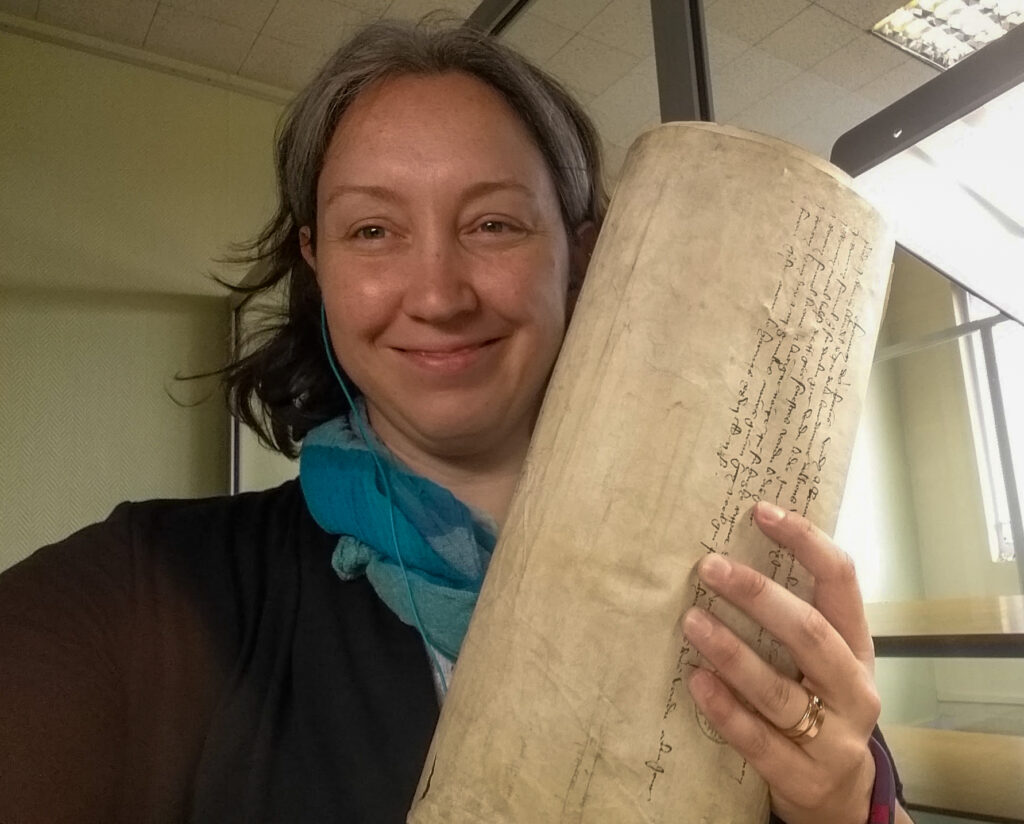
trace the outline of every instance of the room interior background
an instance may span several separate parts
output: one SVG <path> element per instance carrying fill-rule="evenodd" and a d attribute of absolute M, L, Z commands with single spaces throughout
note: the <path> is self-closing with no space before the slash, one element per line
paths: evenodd
<path fill-rule="evenodd" d="M 151 2 L 149 33 L 128 35 L 98 11 L 88 20 L 53 3 L 2 0 L 0 15 L 0 421 L 0 569 L 91 521 L 103 518 L 120 500 L 222 494 L 229 492 L 234 448 L 222 396 L 211 382 L 180 383 L 174 377 L 221 365 L 232 342 L 232 306 L 210 273 L 241 279 L 246 270 L 220 262 L 234 243 L 250 237 L 270 214 L 274 199 L 271 155 L 275 125 L 286 101 L 354 15 L 319 28 L 308 50 L 300 38 L 314 36 L 307 20 L 335 5 L 328 0 L 263 0 L 246 8 L 263 8 L 262 29 L 249 32 L 233 2 Z M 895 601 L 1020 594 L 1016 564 L 995 557 L 965 341 L 954 341 L 880 362 L 874 370 L 836 538 L 858 561 L 866 601 Z M 713 0 L 707 4 L 713 83 L 720 120 L 782 136 L 825 156 L 835 136 L 933 76 L 935 71 L 869 37 L 864 28 L 899 4 L 890 0 L 865 3 Z M 659 120 L 648 3 L 637 0 L 537 0 L 501 35 L 566 81 L 594 113 L 604 136 L 612 180 L 634 135 Z M 1024 664 L 1017 660 L 917 659 L 879 661 L 886 722 L 1024 735 Z M 904 253 L 897 258 L 880 349 L 957 324 L 957 290 L 923 263 Z M 237 443 L 240 489 L 264 488 L 296 475 L 296 466 L 267 451 L 245 430 Z M 203 65 L 183 44 L 192 30 L 194 51 L 221 43 L 221 63 Z M 391 3 L 404 16 L 417 17 L 428 4 Z M 226 48 L 245 31 L 249 50 Z M 476 4 L 463 1 L 455 11 L 466 16 Z"/>

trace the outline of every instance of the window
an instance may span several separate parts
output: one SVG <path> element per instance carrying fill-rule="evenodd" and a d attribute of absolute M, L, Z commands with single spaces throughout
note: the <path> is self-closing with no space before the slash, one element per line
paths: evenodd
<path fill-rule="evenodd" d="M 961 351 L 989 533 L 990 550 L 994 561 L 1011 561 L 1024 550 L 1024 526 L 1021 513 L 1024 508 L 1024 326 L 1009 319 L 980 299 L 961 290 L 956 290 L 956 308 L 958 324 L 967 333 L 961 337 Z"/>

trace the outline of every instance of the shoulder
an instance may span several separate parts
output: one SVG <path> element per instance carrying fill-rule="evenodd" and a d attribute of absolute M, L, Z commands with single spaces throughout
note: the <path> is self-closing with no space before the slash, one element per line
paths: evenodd
<path fill-rule="evenodd" d="M 169 553 L 173 555 L 209 556 L 243 546 L 249 549 L 281 537 L 282 532 L 300 533 L 303 537 L 323 540 L 322 532 L 308 513 L 297 481 L 264 491 L 196 499 L 161 499 L 120 503 L 105 520 L 86 526 L 60 541 L 40 549 L 2 574 L 0 579 L 41 574 L 101 574 L 128 573 L 144 558 Z"/>
<path fill-rule="evenodd" d="M 284 566 L 294 566 L 303 553 L 329 554 L 332 539 L 319 528 L 309 514 L 297 481 L 265 491 L 200 499 L 132 501 L 118 505 L 105 520 L 83 528 L 63 540 L 40 549 L 0 575 L 0 615 L 10 615 L 27 608 L 55 610 L 56 604 L 114 622 L 130 619 L 126 613 L 132 604 L 165 602 L 169 597 L 188 596 L 192 601 L 239 597 L 260 589 L 265 579 Z"/>

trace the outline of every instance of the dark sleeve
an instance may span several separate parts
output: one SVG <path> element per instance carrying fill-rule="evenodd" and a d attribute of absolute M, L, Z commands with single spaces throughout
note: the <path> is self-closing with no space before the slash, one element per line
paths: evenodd
<path fill-rule="evenodd" d="M 120 675 L 122 659 L 126 652 L 131 568 L 126 519 L 115 514 L 107 522 L 90 527 L 61 542 L 42 549 L 0 575 L 0 820 L 6 824 L 83 824 L 113 820 L 124 732 L 124 695 Z"/>
<path fill-rule="evenodd" d="M 871 736 L 877 740 L 885 751 L 893 768 L 893 773 L 895 781 L 896 796 L 901 805 L 905 807 L 906 805 L 902 783 L 900 778 L 895 760 L 877 724 Z"/>

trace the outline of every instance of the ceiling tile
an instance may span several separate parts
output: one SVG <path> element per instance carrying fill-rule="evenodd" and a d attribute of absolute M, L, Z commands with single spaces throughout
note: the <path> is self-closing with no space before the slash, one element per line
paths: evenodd
<path fill-rule="evenodd" d="M 831 128 L 815 119 L 810 119 L 804 121 L 788 130 L 785 134 L 781 135 L 782 138 L 803 148 L 822 158 L 828 159 L 833 144 L 836 136 Z"/>
<path fill-rule="evenodd" d="M 734 60 L 751 47 L 751 44 L 716 28 L 708 26 L 707 35 L 710 69 L 713 75 L 726 65 Z"/>
<path fill-rule="evenodd" d="M 303 47 L 284 42 L 261 34 L 256 39 L 238 73 L 241 76 L 284 89 L 297 90 L 303 87 L 319 69 L 326 58 L 322 53 Z"/>
<path fill-rule="evenodd" d="M 870 29 L 877 22 L 905 4 L 905 0 L 815 0 L 816 4 L 864 30 Z"/>
<path fill-rule="evenodd" d="M 371 20 L 369 16 L 327 0 L 279 0 L 267 21 L 261 33 L 282 41 L 319 51 L 333 50 L 341 41 L 343 35 L 349 32 L 351 28 L 363 25 Z"/>
<path fill-rule="evenodd" d="M 230 73 L 236 72 L 247 54 L 256 36 L 255 32 L 205 18 L 186 10 L 162 6 L 157 11 L 144 44 L 146 48 L 163 55 Z"/>
<path fill-rule="evenodd" d="M 600 95 L 617 80 L 629 72 L 640 61 L 636 56 L 590 39 L 582 35 L 576 35 L 548 61 L 545 67 L 562 81 L 593 96 Z"/>
<path fill-rule="evenodd" d="M 429 14 L 438 13 L 441 17 L 450 16 L 465 20 L 477 7 L 479 0 L 393 0 L 384 13 L 384 17 L 389 19 L 410 20 L 417 21 Z"/>
<path fill-rule="evenodd" d="M 40 0 L 37 18 L 40 21 L 123 44 L 141 47 L 156 9 L 157 0 L 106 0 L 102 3 L 82 2 L 78 0 Z"/>
<path fill-rule="evenodd" d="M 653 53 L 654 47 L 650 0 L 612 0 L 596 17 L 583 28 L 582 33 L 594 40 L 644 58 Z"/>
<path fill-rule="evenodd" d="M 592 101 L 588 107 L 598 124 L 602 136 L 609 141 L 627 147 L 648 124 L 659 119 L 659 104 L 655 63 L 652 55 L 645 60 Z"/>
<path fill-rule="evenodd" d="M 196 15 L 240 28 L 255 32 L 259 31 L 267 20 L 277 0 L 160 0 L 161 7 L 168 7 L 189 12 Z"/>
<path fill-rule="evenodd" d="M 545 19 L 576 32 L 580 31 L 600 13 L 609 4 L 609 0 L 534 0 L 529 7 L 531 12 Z"/>
<path fill-rule="evenodd" d="M 717 28 L 742 40 L 755 44 L 794 17 L 810 5 L 809 0 L 720 0 L 707 8 L 706 18 L 709 26 Z"/>
<path fill-rule="evenodd" d="M 757 48 L 751 48 L 722 69 L 718 74 L 712 76 L 712 84 L 715 112 L 720 119 L 727 120 L 764 98 L 800 73 L 800 69 L 792 64 L 769 55 Z"/>
<path fill-rule="evenodd" d="M 855 93 L 847 93 L 818 113 L 813 115 L 789 129 L 784 138 L 807 148 L 822 157 L 828 159 L 833 145 L 842 134 L 867 119 L 877 112 L 877 105 Z"/>
<path fill-rule="evenodd" d="M 898 48 L 876 36 L 865 32 L 860 34 L 854 40 L 813 66 L 812 70 L 825 79 L 849 89 L 856 89 L 877 78 L 907 63 L 911 58 Z"/>
<path fill-rule="evenodd" d="M 908 58 L 904 64 L 861 87 L 858 92 L 861 96 L 884 108 L 912 91 L 938 74 L 938 70 L 914 58 Z"/>
<path fill-rule="evenodd" d="M 881 108 L 878 104 L 854 92 L 843 95 L 835 99 L 821 111 L 821 118 L 822 122 L 828 123 L 835 132 L 835 139 L 845 132 L 876 114 Z"/>
<path fill-rule="evenodd" d="M 745 110 L 737 115 L 730 121 L 738 125 L 781 137 L 794 125 L 834 105 L 837 100 L 849 96 L 850 92 L 836 85 L 823 80 L 812 73 L 803 72 Z"/>
<path fill-rule="evenodd" d="M 503 30 L 499 37 L 504 42 L 511 46 L 528 59 L 539 64 L 548 62 L 561 47 L 575 34 L 570 30 L 532 14 L 528 9 L 516 17 L 510 25 Z"/>
<path fill-rule="evenodd" d="M 855 39 L 861 34 L 859 28 L 812 4 L 763 40 L 758 47 L 772 55 L 789 61 L 803 68 L 809 68 Z"/>
<path fill-rule="evenodd" d="M 341 5 L 346 6 L 356 11 L 370 16 L 374 18 L 379 18 L 383 16 L 391 4 L 391 0 L 337 0 Z"/>
<path fill-rule="evenodd" d="M 31 19 L 35 18 L 38 6 L 38 0 L 0 0 L 0 11 L 17 16 Z"/>
<path fill-rule="evenodd" d="M 627 147 L 605 141 L 602 146 L 602 158 L 604 162 L 604 179 L 610 195 L 615 182 L 618 178 L 628 150 Z"/>

